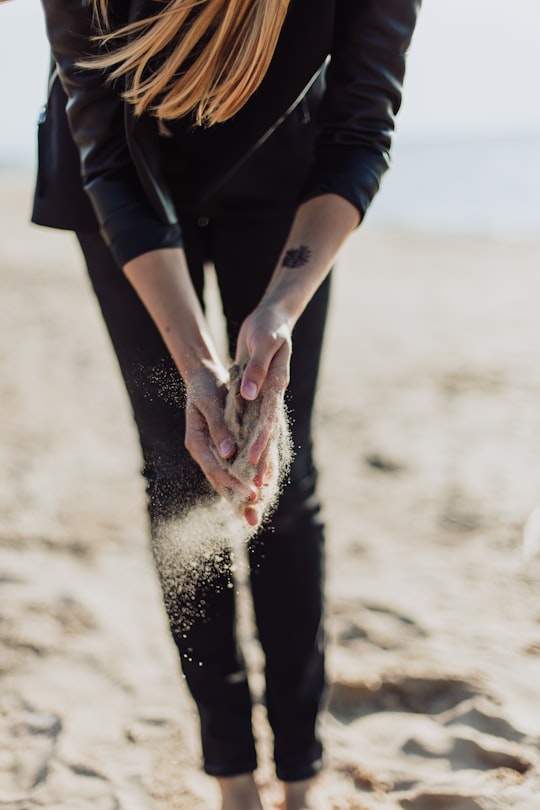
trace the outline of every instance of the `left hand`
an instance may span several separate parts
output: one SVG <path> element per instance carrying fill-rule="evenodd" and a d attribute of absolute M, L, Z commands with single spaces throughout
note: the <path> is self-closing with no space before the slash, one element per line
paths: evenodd
<path fill-rule="evenodd" d="M 185 445 L 192 457 L 199 465 L 214 490 L 227 499 L 231 493 L 241 494 L 247 503 L 257 497 L 256 489 L 238 480 L 218 462 L 211 448 L 211 442 L 224 460 L 233 456 L 235 451 L 234 438 L 223 419 L 227 372 L 218 365 L 202 364 L 200 368 L 186 376 L 186 428 Z"/>

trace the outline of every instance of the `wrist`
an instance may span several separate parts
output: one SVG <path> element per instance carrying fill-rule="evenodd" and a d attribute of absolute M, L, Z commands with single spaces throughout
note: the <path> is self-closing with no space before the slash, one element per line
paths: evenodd
<path fill-rule="evenodd" d="M 124 266 L 124 271 L 155 323 L 184 381 L 201 368 L 214 368 L 218 377 L 223 377 L 223 367 L 220 362 L 206 323 L 205 317 L 192 284 L 187 264 L 183 250 L 174 248 L 159 250 L 143 254 Z"/>
<path fill-rule="evenodd" d="M 299 291 L 293 289 L 292 285 L 279 283 L 266 291 L 258 306 L 258 309 L 265 309 L 272 312 L 272 320 L 278 323 L 292 333 L 297 321 L 301 314 L 305 305 L 303 305 L 303 296 L 299 294 Z"/>
<path fill-rule="evenodd" d="M 206 378 L 210 377 L 214 379 L 218 385 L 227 384 L 229 377 L 228 371 L 216 354 L 209 351 L 202 352 L 198 351 L 194 352 L 179 359 L 174 358 L 175 362 L 187 388 L 193 388 L 201 378 Z"/>

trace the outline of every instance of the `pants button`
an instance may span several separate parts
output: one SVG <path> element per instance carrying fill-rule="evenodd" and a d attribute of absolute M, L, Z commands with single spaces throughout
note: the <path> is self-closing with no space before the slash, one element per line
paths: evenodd
<path fill-rule="evenodd" d="M 208 217 L 203 215 L 203 216 L 198 217 L 197 222 L 198 226 L 202 228 L 207 227 L 210 221 Z"/>

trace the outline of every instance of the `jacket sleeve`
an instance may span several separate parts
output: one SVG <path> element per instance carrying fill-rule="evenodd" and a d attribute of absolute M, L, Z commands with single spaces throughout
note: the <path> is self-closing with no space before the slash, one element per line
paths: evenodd
<path fill-rule="evenodd" d="M 93 52 L 92 4 L 85 0 L 42 0 L 48 37 L 59 72 L 59 76 L 68 98 L 66 112 L 72 135 L 79 152 L 82 181 L 96 214 L 104 238 L 120 266 L 138 255 L 157 248 L 182 245 L 180 228 L 174 220 L 164 221 L 158 216 L 143 190 L 127 143 L 124 119 L 125 105 L 119 92 L 106 81 L 102 70 L 78 68 L 77 62 Z M 121 23 L 128 19 L 129 0 L 117 0 L 114 4 L 115 21 Z"/>
<path fill-rule="evenodd" d="M 406 54 L 414 29 L 421 0 L 337 0 L 333 47 L 327 74 L 327 86 L 321 108 L 314 163 L 302 196 L 306 199 L 328 193 L 339 194 L 359 209 L 362 218 L 379 187 L 382 176 L 389 166 L 389 157 L 395 118 L 400 106 Z"/>

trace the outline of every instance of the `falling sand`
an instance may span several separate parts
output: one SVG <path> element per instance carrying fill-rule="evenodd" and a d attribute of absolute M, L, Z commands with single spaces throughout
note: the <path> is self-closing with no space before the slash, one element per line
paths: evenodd
<path fill-rule="evenodd" d="M 154 556 L 165 596 L 169 617 L 178 630 L 187 630 L 196 617 L 205 617 L 206 591 L 234 587 L 235 573 L 243 566 L 244 552 L 247 541 L 256 534 L 275 508 L 292 459 L 292 447 L 286 409 L 282 402 L 276 427 L 269 440 L 263 485 L 257 489 L 258 495 L 255 501 L 247 501 L 232 490 L 228 499 L 215 494 L 201 496 L 191 504 L 179 506 L 177 515 L 162 521 L 154 532 L 153 545 Z M 237 452 L 231 460 L 225 460 L 213 449 L 222 466 L 243 483 L 252 485 L 257 471 L 256 466 L 249 460 L 249 451 L 258 433 L 261 410 L 261 398 L 249 402 L 239 394 L 243 369 L 235 364 L 230 370 L 230 384 L 225 406 L 225 422 L 235 437 Z M 246 506 L 256 511 L 257 520 L 253 526 L 243 517 Z"/>

